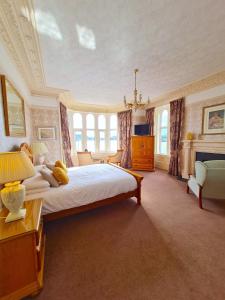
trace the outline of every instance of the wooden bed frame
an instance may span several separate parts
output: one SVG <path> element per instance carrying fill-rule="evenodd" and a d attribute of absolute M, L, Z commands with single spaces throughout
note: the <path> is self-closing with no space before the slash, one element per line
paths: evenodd
<path fill-rule="evenodd" d="M 143 179 L 143 176 L 127 169 L 125 169 L 117 165 L 110 163 L 109 164 L 126 172 L 133 176 L 136 180 L 137 184 L 137 188 L 135 190 L 125 193 L 119 194 L 113 197 L 101 200 L 85 205 L 68 209 L 63 210 L 56 212 L 51 213 L 44 215 L 43 216 L 44 221 L 50 221 L 76 214 L 90 210 L 95 208 L 104 206 L 109 205 L 113 203 L 128 199 L 132 197 L 136 197 L 137 199 L 137 204 L 141 206 L 141 183 Z M 33 163 L 33 157 L 32 152 L 29 146 L 25 143 L 22 143 L 20 149 L 21 151 L 25 151 L 23 150 L 26 149 L 25 153 L 26 153 Z"/>

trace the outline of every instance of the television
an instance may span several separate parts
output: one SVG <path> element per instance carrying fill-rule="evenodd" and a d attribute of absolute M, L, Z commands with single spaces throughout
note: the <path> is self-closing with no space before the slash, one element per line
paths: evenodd
<path fill-rule="evenodd" d="M 135 125 L 134 128 L 134 134 L 136 135 L 143 136 L 145 135 L 149 135 L 149 124 L 138 124 L 140 125 Z"/>

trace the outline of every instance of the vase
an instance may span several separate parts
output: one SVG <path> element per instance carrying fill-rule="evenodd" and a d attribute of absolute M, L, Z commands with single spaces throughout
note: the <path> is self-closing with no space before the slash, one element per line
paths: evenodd
<path fill-rule="evenodd" d="M 25 198 L 25 186 L 19 183 L 21 182 L 17 181 L 16 182 L 10 183 L 5 184 L 5 186 L 1 191 L 1 197 L 2 201 L 5 206 L 9 211 L 10 212 L 6 218 L 5 223 L 9 222 L 24 218 L 26 213 L 26 209 L 22 209 L 23 202 Z"/>

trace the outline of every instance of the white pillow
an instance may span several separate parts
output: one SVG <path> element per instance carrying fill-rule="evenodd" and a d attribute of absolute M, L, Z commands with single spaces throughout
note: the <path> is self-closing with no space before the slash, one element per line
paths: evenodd
<path fill-rule="evenodd" d="M 50 185 L 48 181 L 44 180 L 41 174 L 39 173 L 38 173 L 32 177 L 25 180 L 24 180 L 22 184 L 25 186 L 26 190 L 26 191 L 35 189 L 39 189 L 46 188 L 50 187 Z"/>
<path fill-rule="evenodd" d="M 44 165 L 35 165 L 34 167 L 36 175 L 40 170 L 41 170 L 47 166 Z"/>
<path fill-rule="evenodd" d="M 45 192 L 51 189 L 50 187 L 47 187 L 43 188 L 38 188 L 30 190 L 26 190 L 26 195 L 32 195 L 33 194 Z"/>

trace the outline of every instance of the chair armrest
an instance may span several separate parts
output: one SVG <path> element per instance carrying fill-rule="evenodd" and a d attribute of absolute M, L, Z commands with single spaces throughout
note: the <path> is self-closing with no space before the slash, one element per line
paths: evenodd
<path fill-rule="evenodd" d="M 205 164 L 199 161 L 196 161 L 195 164 L 195 169 L 196 177 L 195 175 L 196 181 L 200 186 L 203 186 L 206 179 L 207 173 L 207 167 L 204 165 Z"/>

